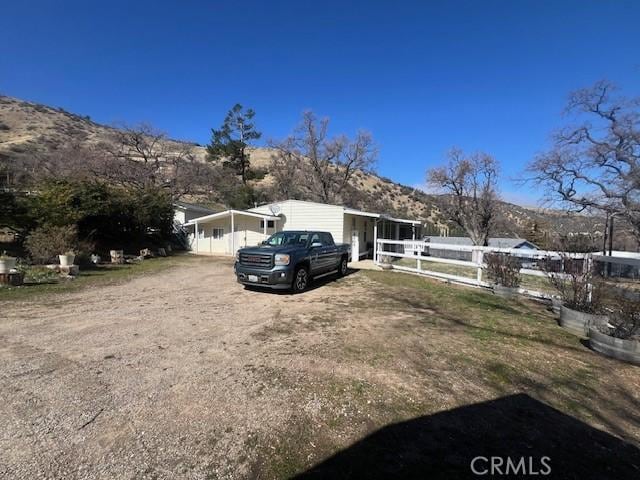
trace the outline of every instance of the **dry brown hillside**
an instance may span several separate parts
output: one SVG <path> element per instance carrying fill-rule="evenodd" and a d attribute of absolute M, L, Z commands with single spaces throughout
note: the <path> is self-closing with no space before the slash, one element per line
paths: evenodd
<path fill-rule="evenodd" d="M 93 122 L 89 116 L 78 115 L 64 110 L 0 95 L 0 160 L 10 161 L 14 157 L 34 150 L 44 152 L 69 143 L 96 144 L 107 139 L 113 128 Z M 427 231 L 434 233 L 440 231 L 455 234 L 440 213 L 438 205 L 442 198 L 394 182 L 376 175 L 358 172 L 354 178 L 353 185 L 359 193 L 355 207 L 382 210 L 392 215 L 421 219 L 427 222 Z M 545 230 L 563 233 L 576 232 L 595 234 L 602 231 L 602 222 L 587 216 L 571 215 L 551 210 L 531 209 L 504 202 L 502 208 L 503 223 L 499 234 L 507 236 L 526 235 L 534 223 Z M 266 171 L 266 176 L 254 182 L 256 187 L 266 189 L 273 180 L 269 174 L 271 151 L 266 148 L 256 148 L 251 155 L 252 167 Z M 205 148 L 195 144 L 194 148 L 198 157 L 204 160 Z"/>

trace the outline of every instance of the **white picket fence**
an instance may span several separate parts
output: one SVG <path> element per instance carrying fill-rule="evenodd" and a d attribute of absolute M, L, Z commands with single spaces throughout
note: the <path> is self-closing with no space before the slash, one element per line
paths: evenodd
<path fill-rule="evenodd" d="M 581 253 L 563 254 L 557 251 L 489 247 L 443 244 L 411 240 L 400 240 L 378 239 L 374 263 L 381 265 L 383 255 L 391 258 L 416 260 L 416 268 L 405 265 L 392 264 L 394 270 L 423 275 L 448 282 L 486 288 L 492 286 L 487 282 L 483 280 L 483 271 L 486 267 L 483 258 L 486 253 L 505 253 L 521 258 L 524 266 L 520 271 L 522 275 L 528 275 L 536 277 L 547 277 L 548 273 L 536 268 L 536 260 L 559 259 L 567 255 L 571 258 L 586 262 L 584 268 L 592 268 L 592 261 L 609 262 L 640 267 L 640 255 L 631 254 L 627 256 L 607 256 L 589 253 Z M 445 273 L 429 269 L 429 263 L 437 263 L 472 268 L 476 273 L 475 278 L 449 273 Z M 430 254 L 434 250 L 439 251 L 470 252 L 471 261 L 453 259 L 434 256 Z M 551 298 L 551 293 L 522 287 L 518 291 L 523 294 L 539 298 Z"/>

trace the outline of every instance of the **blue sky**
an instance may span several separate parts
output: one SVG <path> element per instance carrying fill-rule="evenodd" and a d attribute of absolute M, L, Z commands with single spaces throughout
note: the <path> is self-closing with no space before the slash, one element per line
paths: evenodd
<path fill-rule="evenodd" d="M 332 132 L 352 134 L 360 127 L 371 131 L 380 147 L 378 173 L 410 186 L 423 183 L 425 169 L 442 162 L 445 152 L 454 145 L 470 151 L 483 150 L 492 154 L 502 163 L 504 197 L 527 204 L 533 204 L 539 193 L 508 180 L 522 176 L 522 167 L 547 145 L 549 133 L 564 122 L 561 114 L 568 92 L 606 78 L 618 84 L 626 95 L 640 95 L 640 1 L 375 1 L 182 1 L 90 2 L 84 1 L 5 2 L 0 17 L 0 93 L 62 107 L 103 123 L 148 121 L 174 137 L 207 143 L 211 127 L 220 125 L 226 111 L 236 102 L 253 107 L 265 139 L 282 137 L 291 131 L 305 108 L 332 119 Z"/>

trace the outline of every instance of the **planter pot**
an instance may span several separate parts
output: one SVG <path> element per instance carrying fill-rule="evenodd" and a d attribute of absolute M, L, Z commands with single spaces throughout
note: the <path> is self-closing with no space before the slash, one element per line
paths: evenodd
<path fill-rule="evenodd" d="M 518 287 L 506 287 L 502 285 L 496 284 L 493 287 L 493 293 L 497 296 L 504 298 L 515 298 L 518 294 Z"/>
<path fill-rule="evenodd" d="M 13 257 L 6 257 L 2 259 L 0 259 L 0 274 L 6 274 L 10 273 L 11 270 L 15 268 L 17 259 Z"/>
<path fill-rule="evenodd" d="M 392 270 L 393 267 L 392 264 L 388 263 L 384 263 L 379 266 L 384 270 Z"/>
<path fill-rule="evenodd" d="M 62 267 L 68 267 L 72 266 L 75 259 L 75 254 L 67 254 L 65 255 L 59 255 L 59 260 L 61 268 Z"/>
<path fill-rule="evenodd" d="M 608 321 L 607 315 L 598 315 L 581 312 L 574 310 L 562 305 L 560 311 L 559 324 L 566 330 L 575 335 L 583 337 L 588 336 L 590 326 L 596 327 L 600 325 L 606 325 Z"/>
<path fill-rule="evenodd" d="M 604 355 L 620 360 L 638 365 L 640 365 L 640 341 L 616 338 L 605 334 L 594 328 L 589 328 L 589 344 L 592 349 Z"/>

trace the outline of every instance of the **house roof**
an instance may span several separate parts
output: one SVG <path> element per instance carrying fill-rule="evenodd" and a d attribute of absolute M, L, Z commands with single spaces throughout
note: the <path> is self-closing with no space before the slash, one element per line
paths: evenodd
<path fill-rule="evenodd" d="M 174 207 L 181 210 L 189 210 L 201 212 L 206 213 L 213 213 L 214 211 L 208 208 L 204 207 L 200 205 L 183 202 L 179 201 L 176 201 L 172 203 Z"/>
<path fill-rule="evenodd" d="M 499 248 L 520 248 L 539 249 L 538 246 L 531 242 L 521 238 L 495 237 L 490 237 L 487 246 Z M 473 243 L 469 237 L 447 237 L 432 236 L 424 238 L 432 243 L 437 244 L 473 246 Z"/>
<path fill-rule="evenodd" d="M 194 225 L 217 219 L 228 217 L 232 214 L 240 216 L 244 216 L 255 217 L 268 220 L 272 220 L 276 221 L 281 219 L 279 217 L 247 211 L 232 209 L 196 218 L 189 221 L 184 224 L 186 226 Z"/>
<path fill-rule="evenodd" d="M 360 216 L 383 219 L 400 223 L 406 223 L 416 225 L 420 225 L 422 221 L 414 220 L 397 218 L 384 214 L 363 211 L 339 205 L 327 204 L 301 200 L 289 199 L 278 202 L 273 202 L 259 206 L 262 207 L 287 203 L 301 203 L 314 205 L 329 206 L 340 208 L 342 208 L 344 213 Z"/>

